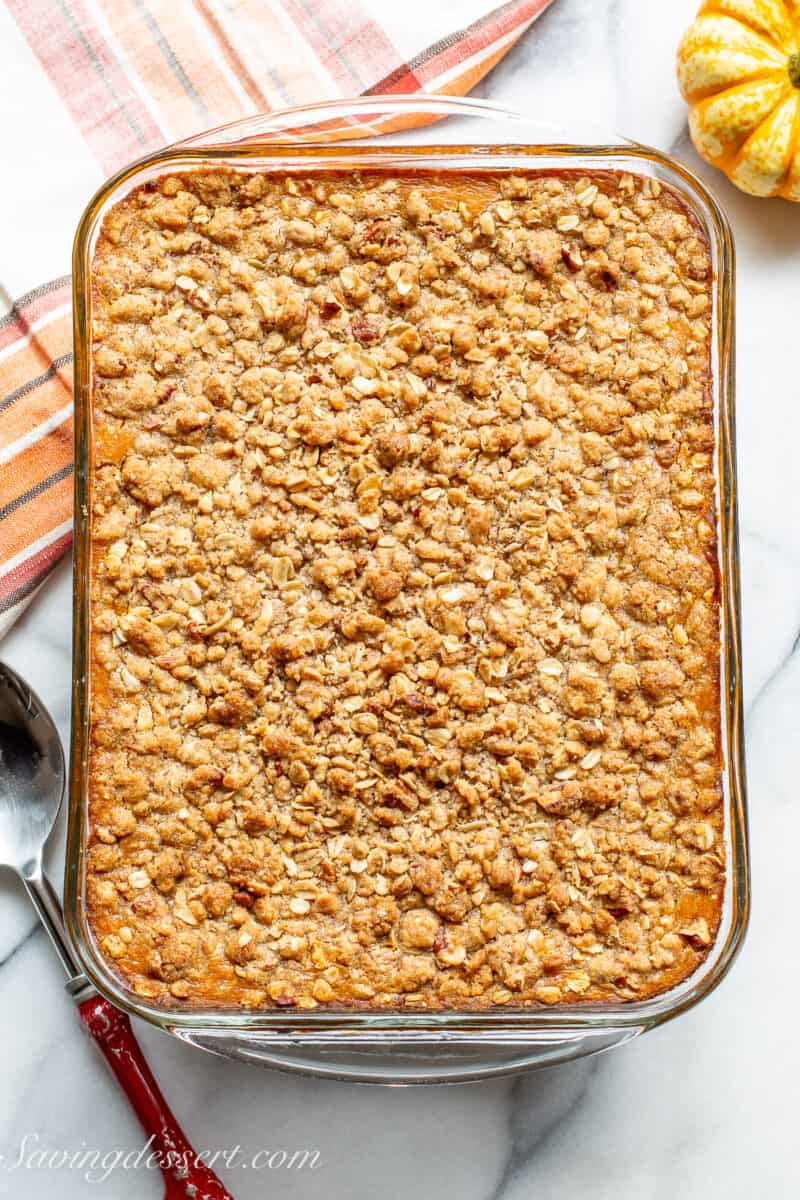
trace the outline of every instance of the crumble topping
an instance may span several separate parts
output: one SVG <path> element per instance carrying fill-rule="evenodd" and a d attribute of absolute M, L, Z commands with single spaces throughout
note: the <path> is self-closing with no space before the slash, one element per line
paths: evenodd
<path fill-rule="evenodd" d="M 93 282 L 94 415 L 89 914 L 102 953 L 139 994 L 164 1005 L 445 1008 L 631 1000 L 664 990 L 692 972 L 712 944 L 720 918 L 724 865 L 719 739 L 718 618 L 710 376 L 711 266 L 707 244 L 679 197 L 652 180 L 613 173 L 323 172 L 307 175 L 203 169 L 140 186 L 107 215 L 96 251 Z"/>

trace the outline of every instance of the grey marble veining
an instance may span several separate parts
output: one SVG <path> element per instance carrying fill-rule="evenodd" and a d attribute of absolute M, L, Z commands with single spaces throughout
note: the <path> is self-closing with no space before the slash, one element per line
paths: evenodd
<path fill-rule="evenodd" d="M 481 87 L 480 93 L 550 121 L 594 124 L 678 153 L 708 181 L 728 211 L 738 243 L 738 424 L 746 708 L 753 851 L 754 907 L 750 938 L 730 977 L 698 1010 L 612 1054 L 519 1078 L 450 1089 L 379 1090 L 302 1080 L 214 1059 L 144 1027 L 140 1034 L 166 1092 L 198 1146 L 319 1148 L 321 1166 L 310 1174 L 229 1172 L 225 1179 L 239 1200 L 267 1195 L 355 1200 L 455 1197 L 461 1200 L 568 1200 L 589 1194 L 596 1200 L 748 1200 L 755 1193 L 780 1199 L 797 1195 L 800 1179 L 796 1124 L 800 1103 L 800 1050 L 792 1023 L 800 988 L 800 959 L 796 947 L 797 846 L 800 842 L 798 705 L 800 694 L 800 490 L 795 486 L 800 426 L 796 381 L 800 206 L 749 199 L 697 159 L 686 138 L 685 112 L 674 83 L 673 50 L 695 7 L 694 0 L 558 0 Z M 53 958 L 13 883 L 0 880 L 0 1002 L 4 1057 L 0 1088 L 0 1152 L 13 1161 L 23 1136 L 36 1132 L 49 1147 L 135 1148 L 142 1143 L 138 1129 L 89 1045 L 79 1034 Z M 29 677 L 66 731 L 68 718 L 70 579 L 66 564 L 3 645 L 2 653 Z M 5 1177 L 0 1163 L 0 1193 L 38 1200 L 54 1192 L 65 1200 L 103 1194 L 122 1200 L 160 1197 L 160 1180 L 150 1172 L 116 1172 L 106 1184 L 89 1183 L 78 1172 L 20 1171 Z M 63 848 L 57 843 L 50 860 L 60 876 Z"/>

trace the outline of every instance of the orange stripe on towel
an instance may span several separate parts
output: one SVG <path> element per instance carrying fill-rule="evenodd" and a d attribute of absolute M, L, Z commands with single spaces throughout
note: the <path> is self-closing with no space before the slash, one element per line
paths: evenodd
<path fill-rule="evenodd" d="M 26 547 L 62 523 L 72 510 L 72 497 L 73 487 L 71 461 L 50 479 L 40 481 L 38 485 L 31 485 L 31 494 L 24 504 L 24 514 L 21 507 L 10 518 L 4 519 L 0 514 L 0 566 L 19 553 Z"/>

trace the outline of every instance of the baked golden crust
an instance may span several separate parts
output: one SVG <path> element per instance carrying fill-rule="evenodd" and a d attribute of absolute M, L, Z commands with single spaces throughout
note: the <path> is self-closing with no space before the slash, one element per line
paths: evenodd
<path fill-rule="evenodd" d="M 724 867 L 719 721 L 719 629 L 710 384 L 711 264 L 707 245 L 678 196 L 651 180 L 616 173 L 323 172 L 309 177 L 218 169 L 166 176 L 133 192 L 107 215 L 94 257 L 91 734 L 87 904 L 100 952 L 137 993 L 162 1005 L 453 1008 L 624 1001 L 659 993 L 691 973 L 713 942 L 721 914 Z"/>

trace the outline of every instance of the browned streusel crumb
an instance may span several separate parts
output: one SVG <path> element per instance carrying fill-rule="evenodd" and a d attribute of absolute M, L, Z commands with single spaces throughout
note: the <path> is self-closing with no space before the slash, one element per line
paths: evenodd
<path fill-rule="evenodd" d="M 89 915 L 101 952 L 137 993 L 161 1005 L 451 1008 L 630 1000 L 661 992 L 688 975 L 705 955 L 719 927 L 724 867 L 710 355 L 711 266 L 707 244 L 679 197 L 650 180 L 614 173 L 319 172 L 309 177 L 216 169 L 166 176 L 133 192 L 107 215 L 94 260 L 94 418 Z"/>

